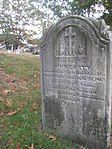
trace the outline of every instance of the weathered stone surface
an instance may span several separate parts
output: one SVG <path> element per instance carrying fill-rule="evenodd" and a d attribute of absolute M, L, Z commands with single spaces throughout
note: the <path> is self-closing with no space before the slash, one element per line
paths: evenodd
<path fill-rule="evenodd" d="M 109 146 L 110 135 L 110 131 L 111 100 L 111 50 L 109 37 L 106 31 L 106 27 L 103 21 L 97 21 L 89 20 L 85 18 L 77 16 L 67 17 L 61 20 L 56 24 L 51 27 L 45 34 L 43 38 L 43 43 L 41 47 L 42 73 L 41 77 L 42 83 L 42 94 L 43 102 L 42 106 L 43 110 L 43 128 L 55 132 L 60 136 L 64 138 L 67 138 L 84 146 L 86 146 L 90 149 L 107 149 Z"/>

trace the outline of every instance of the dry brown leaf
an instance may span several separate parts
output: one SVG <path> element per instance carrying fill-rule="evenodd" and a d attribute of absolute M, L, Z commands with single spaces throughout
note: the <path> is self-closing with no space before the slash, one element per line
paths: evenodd
<path fill-rule="evenodd" d="M 0 117 L 5 115 L 4 114 L 3 112 L 0 112 Z"/>
<path fill-rule="evenodd" d="M 17 74 L 13 73 L 9 75 L 12 77 L 16 77 L 16 75 Z"/>
<path fill-rule="evenodd" d="M 4 80 L 8 83 L 11 83 L 12 81 L 12 79 L 8 77 Z"/>
<path fill-rule="evenodd" d="M 26 92 L 27 93 L 29 93 L 31 91 L 27 89 Z"/>
<path fill-rule="evenodd" d="M 56 137 L 53 135 L 49 135 L 49 137 L 47 137 L 53 141 L 56 141 Z"/>
<path fill-rule="evenodd" d="M 36 109 L 37 108 L 37 104 L 38 103 L 34 102 L 32 107 L 34 108 L 32 109 Z"/>
<path fill-rule="evenodd" d="M 6 143 L 9 144 L 10 144 L 14 141 L 10 140 Z"/>
<path fill-rule="evenodd" d="M 17 147 L 16 149 L 20 149 L 20 142 L 19 144 L 18 142 Z"/>
<path fill-rule="evenodd" d="M 30 148 L 29 146 L 29 149 L 34 149 L 34 145 L 33 142 Z"/>
<path fill-rule="evenodd" d="M 11 90 L 7 90 L 7 89 L 3 91 L 3 94 L 6 96 L 9 92 L 10 94 Z"/>
<path fill-rule="evenodd" d="M 14 111 L 11 111 L 5 115 L 10 116 L 11 116 L 17 113 L 17 111 L 15 109 Z"/>
<path fill-rule="evenodd" d="M 11 107 L 12 105 L 12 100 L 11 99 L 7 99 L 5 103 L 5 104 L 7 107 Z"/>
<path fill-rule="evenodd" d="M 37 84 L 32 87 L 39 89 L 40 88 L 40 84 Z"/>
<path fill-rule="evenodd" d="M 3 71 L 3 68 L 0 68 L 0 71 Z"/>
<path fill-rule="evenodd" d="M 32 103 L 31 107 L 30 112 L 32 112 L 36 110 L 37 110 L 38 106 L 39 105 L 35 102 L 33 103 Z"/>
<path fill-rule="evenodd" d="M 15 85 L 12 89 L 12 93 L 15 93 L 17 90 Z"/>

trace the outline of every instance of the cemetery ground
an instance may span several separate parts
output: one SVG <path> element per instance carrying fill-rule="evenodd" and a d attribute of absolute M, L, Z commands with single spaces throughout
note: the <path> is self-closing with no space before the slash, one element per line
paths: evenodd
<path fill-rule="evenodd" d="M 29 54 L 24 54 L 18 55 L 9 53 L 9 54 L 4 52 L 0 52 L 0 149 L 73 149 L 73 148 L 77 149 L 81 149 L 82 147 L 77 145 L 77 144 L 73 146 L 71 143 L 59 138 L 56 136 L 52 134 L 42 131 L 41 124 L 41 102 L 40 83 L 39 58 L 37 58 L 37 56 Z"/>

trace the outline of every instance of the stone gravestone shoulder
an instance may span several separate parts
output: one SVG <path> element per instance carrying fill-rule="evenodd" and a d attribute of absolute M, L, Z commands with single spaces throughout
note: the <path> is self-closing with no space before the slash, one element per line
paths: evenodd
<path fill-rule="evenodd" d="M 82 17 L 78 16 L 71 16 L 64 18 L 47 30 L 43 37 L 43 43 L 41 46 L 41 55 L 42 65 L 41 69 L 42 99 L 42 108 L 43 110 L 42 115 L 43 127 L 45 130 L 49 130 L 55 133 L 64 138 L 67 138 L 90 149 L 107 149 L 109 146 L 111 121 L 111 73 L 111 50 L 109 37 L 106 31 L 106 27 L 104 21 L 92 21 Z"/>

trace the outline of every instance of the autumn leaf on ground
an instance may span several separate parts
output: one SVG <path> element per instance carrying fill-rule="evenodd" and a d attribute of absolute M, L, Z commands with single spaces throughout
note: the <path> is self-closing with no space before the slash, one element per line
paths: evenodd
<path fill-rule="evenodd" d="M 32 103 L 30 110 L 30 112 L 32 112 L 38 109 L 39 106 L 38 105 L 35 101 L 34 103 Z"/>
<path fill-rule="evenodd" d="M 53 135 L 49 135 L 49 137 L 47 137 L 53 141 L 56 141 L 56 137 Z"/>
<path fill-rule="evenodd" d="M 7 89 L 3 91 L 3 94 L 6 96 L 9 92 L 10 94 L 11 90 L 7 90 Z"/>
<path fill-rule="evenodd" d="M 35 88 L 38 89 L 40 88 L 40 84 L 37 84 L 32 86 Z"/>
<path fill-rule="evenodd" d="M 27 82 L 28 80 L 28 78 L 26 77 L 22 79 L 23 81 Z"/>
<path fill-rule="evenodd" d="M 12 142 L 14 141 L 10 140 L 6 143 L 8 144 L 12 144 Z"/>
<path fill-rule="evenodd" d="M 12 93 L 15 93 L 17 89 L 16 90 L 16 86 L 15 85 L 12 89 Z"/>
<path fill-rule="evenodd" d="M 20 142 L 19 144 L 18 142 L 17 147 L 16 149 L 20 149 Z"/>
<path fill-rule="evenodd" d="M 3 112 L 0 112 L 0 117 L 5 115 L 4 114 Z"/>
<path fill-rule="evenodd" d="M 34 110 L 37 109 L 38 106 L 36 102 L 34 102 L 32 106 L 32 107 Z"/>
<path fill-rule="evenodd" d="M 11 99 L 7 99 L 5 103 L 5 104 L 7 107 L 11 107 L 12 105 L 13 104 Z"/>
<path fill-rule="evenodd" d="M 38 76 L 34 75 L 35 78 Z"/>
<path fill-rule="evenodd" d="M 3 68 L 0 68 L 0 71 L 3 71 Z"/>
<path fill-rule="evenodd" d="M 12 79 L 7 77 L 5 80 L 7 83 L 11 83 L 12 81 Z"/>
<path fill-rule="evenodd" d="M 16 77 L 16 75 L 17 74 L 13 73 L 9 75 L 12 77 Z"/>
<path fill-rule="evenodd" d="M 30 148 L 29 146 L 29 149 L 34 149 L 34 145 L 33 142 Z"/>
<path fill-rule="evenodd" d="M 16 109 L 15 111 L 11 111 L 5 115 L 10 116 L 15 115 L 17 113 Z"/>

